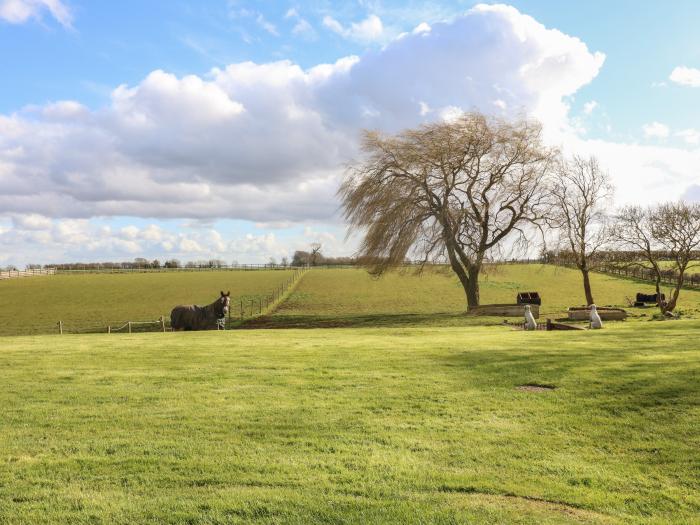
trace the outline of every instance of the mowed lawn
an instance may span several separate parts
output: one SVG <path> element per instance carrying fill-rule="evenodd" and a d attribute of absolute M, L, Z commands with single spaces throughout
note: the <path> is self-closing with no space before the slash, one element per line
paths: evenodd
<path fill-rule="evenodd" d="M 0 403 L 0 522 L 15 524 L 60 523 L 551 523 L 693 523 L 700 514 L 700 350 L 697 344 L 700 321 L 618 324 L 597 332 L 516 332 L 504 327 L 301 330 L 257 330 L 189 333 L 12 337 L 1 339 L 0 364 L 3 376 Z M 550 391 L 517 390 L 516 386 L 533 383 L 557 387 Z"/>
<path fill-rule="evenodd" d="M 352 326 L 363 325 L 470 324 L 499 323 L 503 318 L 489 320 L 465 316 L 466 300 L 461 284 L 451 271 L 428 269 L 420 275 L 413 270 L 393 271 L 377 279 L 361 269 L 320 269 L 308 271 L 287 301 L 280 305 L 272 315 L 253 321 L 250 326 Z M 504 265 L 488 268 L 481 278 L 481 303 L 515 303 L 518 291 L 538 291 L 542 299 L 541 317 L 558 318 L 566 315 L 567 307 L 586 304 L 580 273 L 574 270 L 550 265 Z M 654 293 L 651 284 L 599 274 L 591 274 L 592 288 L 596 304 L 627 307 L 627 298 L 634 299 L 637 292 Z M 682 290 L 679 308 L 687 316 L 696 316 L 700 311 L 700 291 Z M 649 317 L 656 313 L 656 308 L 638 309 L 630 308 L 631 315 Z"/>
<path fill-rule="evenodd" d="M 88 274 L 44 276 L 0 281 L 0 335 L 13 335 L 57 333 L 57 321 L 63 321 L 66 332 L 106 331 L 107 325 L 122 325 L 128 321 L 149 321 L 164 316 L 168 318 L 173 307 L 179 304 L 209 304 L 219 296 L 220 291 L 231 291 L 233 316 L 240 311 L 240 299 L 247 300 L 268 294 L 294 274 L 292 270 L 224 271 L 162 272 L 119 274 Z"/>

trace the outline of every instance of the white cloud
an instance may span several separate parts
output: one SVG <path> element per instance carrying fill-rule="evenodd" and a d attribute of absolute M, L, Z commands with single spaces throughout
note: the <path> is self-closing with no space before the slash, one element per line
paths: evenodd
<path fill-rule="evenodd" d="M 40 19 L 46 10 L 57 21 L 63 26 L 71 29 L 73 17 L 71 10 L 60 0 L 0 0 L 0 19 L 13 24 L 21 24 L 26 22 L 31 19 Z"/>
<path fill-rule="evenodd" d="M 414 28 L 412 32 L 415 34 L 425 33 L 429 33 L 431 29 L 431 27 L 428 23 L 424 22 L 423 22 Z"/>
<path fill-rule="evenodd" d="M 434 23 L 430 31 L 406 35 L 363 57 L 349 57 L 305 70 L 288 61 L 260 64 L 246 62 L 211 71 L 207 76 L 177 76 L 157 69 L 135 86 L 118 86 L 112 93 L 110 105 L 93 111 L 69 100 L 0 117 L 0 213 L 36 213 L 51 217 L 132 216 L 147 217 L 235 218 L 261 222 L 332 219 L 338 207 L 334 194 L 345 162 L 356 156 L 360 128 L 371 126 L 393 131 L 416 125 L 430 114 L 449 119 L 464 109 L 494 110 L 494 100 L 511 115 L 525 110 L 546 121 L 553 130 L 567 125 L 565 98 L 596 76 L 603 56 L 590 53 L 581 41 L 545 27 L 514 9 L 501 6 L 481 6 L 449 23 Z"/>
<path fill-rule="evenodd" d="M 668 137 L 670 133 L 670 129 L 667 125 L 657 122 L 651 122 L 653 123 L 645 124 L 642 128 L 645 137 L 648 138 L 664 139 Z"/>
<path fill-rule="evenodd" d="M 694 145 L 700 145 L 700 130 L 690 128 L 676 132 L 675 135 L 679 137 L 684 140 L 687 144 Z"/>
<path fill-rule="evenodd" d="M 598 105 L 597 101 L 593 100 L 593 101 L 586 102 L 583 107 L 584 113 L 588 115 L 590 115 L 598 106 Z"/>
<path fill-rule="evenodd" d="M 21 265 L 29 262 L 52 263 L 74 261 L 130 260 L 137 256 L 152 259 L 177 258 L 183 261 L 222 258 L 227 261 L 239 260 L 243 262 L 268 262 L 270 255 L 279 258 L 291 255 L 294 250 L 306 248 L 312 240 L 322 240 L 329 253 L 349 253 L 335 234 L 307 228 L 282 240 L 278 238 L 271 232 L 260 234 L 249 233 L 225 238 L 210 226 L 181 225 L 174 232 L 153 224 L 142 227 L 130 225 L 115 229 L 108 225 L 100 225 L 87 220 L 59 219 L 54 220 L 41 217 L 24 217 L 13 218 L 13 227 L 4 227 L 0 220 L 0 262 Z"/>
<path fill-rule="evenodd" d="M 290 8 L 285 15 L 285 19 L 291 19 L 296 21 L 292 29 L 292 34 L 296 36 L 303 36 L 309 39 L 313 39 L 316 37 L 316 33 L 313 27 L 306 19 L 301 16 L 296 8 Z"/>
<path fill-rule="evenodd" d="M 292 33 L 295 35 L 308 35 L 310 36 L 315 35 L 315 31 L 309 22 L 305 19 L 301 18 L 297 22 L 292 29 Z"/>
<path fill-rule="evenodd" d="M 344 37 L 361 42 L 366 43 L 377 41 L 383 38 L 384 34 L 384 27 L 382 21 L 377 15 L 371 14 L 365 19 L 357 23 L 353 23 L 347 28 L 331 16 L 325 16 L 323 20 L 323 25 L 338 34 Z"/>
<path fill-rule="evenodd" d="M 460 107 L 454 106 L 446 106 L 439 111 L 440 118 L 446 122 L 453 122 L 463 115 L 464 111 Z"/>
<path fill-rule="evenodd" d="M 452 118 L 463 110 L 502 111 L 507 117 L 525 112 L 544 121 L 550 140 L 571 150 L 597 153 L 619 186 L 618 195 L 643 201 L 675 198 L 697 182 L 700 152 L 667 147 L 644 146 L 580 140 L 569 116 L 569 97 L 596 77 L 605 56 L 590 52 L 582 41 L 550 28 L 508 6 L 478 6 L 450 22 L 432 24 L 430 30 L 409 33 L 362 57 L 352 57 L 306 69 L 288 61 L 260 64 L 244 62 L 213 70 L 205 76 L 178 76 L 157 70 L 135 85 L 116 87 L 107 106 L 92 110 L 68 100 L 0 116 L 0 216 L 13 217 L 11 231 L 2 235 L 49 238 L 58 251 L 58 237 L 88 243 L 67 245 L 77 253 L 111 253 L 154 245 L 175 255 L 181 247 L 211 253 L 241 253 L 245 250 L 283 249 L 279 238 L 217 239 L 209 235 L 174 235 L 156 227 L 99 232 L 84 218 L 118 216 L 153 218 L 240 219 L 269 224 L 304 221 L 331 223 L 338 218 L 335 194 L 344 163 L 356 156 L 359 130 L 370 125 L 392 133 L 432 118 Z M 52 228 L 32 230 L 26 225 L 52 217 Z"/>
<path fill-rule="evenodd" d="M 326 15 L 323 19 L 323 25 L 328 28 L 334 32 L 342 35 L 345 31 L 342 25 L 336 20 L 332 16 Z"/>
<path fill-rule="evenodd" d="M 669 77 L 670 80 L 678 84 L 693 87 L 700 87 L 700 69 L 681 66 L 675 67 Z"/>
<path fill-rule="evenodd" d="M 280 36 L 275 25 L 267 20 L 262 13 L 258 13 L 256 17 L 256 23 L 268 33 L 274 36 Z"/>

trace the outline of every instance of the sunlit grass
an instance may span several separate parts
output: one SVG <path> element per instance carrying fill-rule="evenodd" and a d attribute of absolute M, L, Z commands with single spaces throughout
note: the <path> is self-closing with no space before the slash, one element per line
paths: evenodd
<path fill-rule="evenodd" d="M 256 326 L 319 326 L 445 324 L 449 325 L 480 324 L 502 320 L 467 317 L 464 292 L 457 278 L 448 270 L 443 271 L 427 270 L 420 275 L 412 271 L 392 272 L 376 279 L 361 269 L 339 269 L 335 270 L 312 270 L 306 274 L 295 291 L 273 314 L 252 324 Z M 489 268 L 481 280 L 481 303 L 515 303 L 518 291 L 538 291 L 542 299 L 541 317 L 564 318 L 568 307 L 585 304 L 581 274 L 574 270 L 555 266 L 534 265 L 505 265 Z M 598 305 L 627 307 L 638 292 L 653 293 L 651 284 L 600 274 L 591 274 L 594 299 Z M 686 316 L 693 316 L 700 312 L 700 291 L 683 290 L 679 306 Z M 631 315 L 649 317 L 656 311 L 652 308 L 640 309 L 631 308 Z"/>
<path fill-rule="evenodd" d="M 699 446 L 700 438 L 698 320 L 660 323 L 611 325 L 601 332 L 514 332 L 505 327 L 287 330 L 117 335 L 43 336 L 1 339 L 0 358 L 3 380 L 0 399 L 0 522 L 13 524 L 72 523 L 692 523 L 700 513 Z M 543 393 L 523 392 L 514 387 L 530 383 L 554 385 L 557 389 Z"/>
<path fill-rule="evenodd" d="M 60 275 L 0 281 L 0 335 L 57 333 L 56 323 L 61 319 L 67 332 L 104 331 L 108 325 L 121 325 L 128 321 L 148 321 L 164 316 L 169 319 L 170 309 L 179 304 L 209 304 L 218 297 L 220 291 L 231 291 L 232 316 L 239 315 L 241 298 L 245 301 L 248 309 L 248 299 L 268 294 L 292 275 L 292 271 L 220 271 L 114 274 L 96 274 Z"/>

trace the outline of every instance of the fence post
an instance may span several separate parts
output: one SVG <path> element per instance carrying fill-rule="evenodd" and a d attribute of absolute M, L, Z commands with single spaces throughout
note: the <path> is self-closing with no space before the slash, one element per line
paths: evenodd
<path fill-rule="evenodd" d="M 111 334 L 111 325 L 108 325 L 108 328 L 107 333 L 110 334 Z"/>
<path fill-rule="evenodd" d="M 131 321 L 129 321 L 128 324 L 128 333 L 131 334 L 132 332 Z"/>
<path fill-rule="evenodd" d="M 162 315 L 160 319 L 163 333 L 167 332 L 166 331 L 165 326 L 165 317 L 163 316 Z"/>
<path fill-rule="evenodd" d="M 58 324 L 59 330 L 59 334 L 62 335 L 63 333 L 63 325 L 62 321 L 59 321 Z"/>

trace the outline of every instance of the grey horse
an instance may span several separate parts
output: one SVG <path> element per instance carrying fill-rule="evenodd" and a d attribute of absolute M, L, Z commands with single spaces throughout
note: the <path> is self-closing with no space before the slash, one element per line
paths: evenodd
<path fill-rule="evenodd" d="M 180 305 L 175 307 L 171 313 L 171 326 L 173 330 L 199 330 L 216 329 L 221 325 L 220 320 L 224 319 L 229 311 L 230 297 L 230 291 L 226 294 L 221 290 L 220 295 L 213 303 L 206 306 L 188 305 Z"/>

